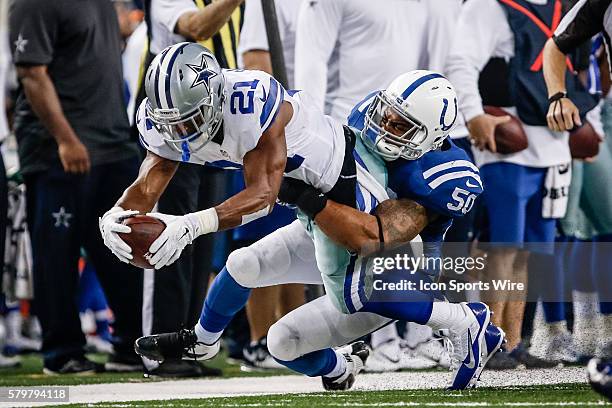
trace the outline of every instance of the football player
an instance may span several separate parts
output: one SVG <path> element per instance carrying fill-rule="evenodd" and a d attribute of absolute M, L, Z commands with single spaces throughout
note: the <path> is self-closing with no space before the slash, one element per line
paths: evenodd
<path fill-rule="evenodd" d="M 264 72 L 221 69 L 211 52 L 197 43 L 180 43 L 164 49 L 152 62 L 145 76 L 146 97 L 138 109 L 137 120 L 141 143 L 147 150 L 147 155 L 141 166 L 139 176 L 118 201 L 100 220 L 100 229 L 105 243 L 120 260 L 128 262 L 132 259 L 131 248 L 119 238 L 118 233 L 129 233 L 131 229 L 120 222 L 127 217 L 151 211 L 181 162 L 219 166 L 225 168 L 243 168 L 247 188 L 215 207 L 182 216 L 175 216 L 157 213 L 148 214 L 165 222 L 166 228 L 150 248 L 149 263 L 157 269 L 173 263 L 188 244 L 201 235 L 239 226 L 266 215 L 273 207 L 283 175 L 298 178 L 346 202 L 345 194 L 355 183 L 355 166 L 350 142 L 346 140 L 342 126 L 319 112 L 302 92 L 288 92 L 273 78 Z"/>
<path fill-rule="evenodd" d="M 235 313 L 243 307 L 251 288 L 289 282 L 324 283 L 327 295 L 297 309 L 275 324 L 268 334 L 268 349 L 281 363 L 294 370 L 312 376 L 322 376 L 325 389 L 348 389 L 367 358 L 367 351 L 359 343 L 339 352 L 328 347 L 345 344 L 397 319 L 411 321 L 447 331 L 454 348 L 455 366 L 451 388 L 460 389 L 473 385 L 486 361 L 501 345 L 504 333 L 489 324 L 490 314 L 485 304 L 453 304 L 433 301 L 432 294 L 415 292 L 410 304 L 399 302 L 370 302 L 372 271 L 359 253 L 364 243 L 385 237 L 385 242 L 408 242 L 430 224 L 432 237 L 440 241 L 449 219 L 467 212 L 482 189 L 477 170 L 462 150 L 455 147 L 447 137 L 457 115 L 457 103 L 454 89 L 442 75 L 425 71 L 413 71 L 399 77 L 386 89 L 358 106 L 356 110 L 365 120 L 365 129 L 357 134 L 354 155 L 357 161 L 356 203 L 342 206 L 315 189 L 295 189 L 295 195 L 289 182 L 283 198 L 297 203 L 301 210 L 298 221 L 278 230 L 251 246 L 234 251 L 209 290 L 200 321 L 193 330 L 142 337 L 136 344 L 137 352 L 158 361 L 168 357 L 210 358 L 218 352 L 220 335 Z M 404 200 L 388 202 L 387 184 L 401 197 L 420 199 L 424 205 Z M 368 215 L 384 200 L 380 211 L 374 216 Z"/>

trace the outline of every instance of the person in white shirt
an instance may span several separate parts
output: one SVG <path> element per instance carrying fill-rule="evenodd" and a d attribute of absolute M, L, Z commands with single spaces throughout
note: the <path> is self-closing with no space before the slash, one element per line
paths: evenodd
<path fill-rule="evenodd" d="M 564 186 L 545 184 L 545 180 L 562 173 L 566 176 L 554 178 L 569 185 L 569 165 L 571 161 L 567 133 L 550 131 L 546 126 L 547 96 L 538 56 L 548 37 L 541 27 L 555 26 L 560 18 L 561 2 L 551 0 L 512 0 L 501 2 L 494 0 L 470 0 L 463 7 L 459 20 L 459 24 L 446 66 L 447 77 L 457 87 L 460 108 L 466 122 L 475 146 L 474 153 L 476 162 L 481 168 L 485 191 L 483 195 L 490 225 L 490 241 L 505 244 L 491 249 L 488 260 L 489 274 L 494 278 L 506 278 L 516 281 L 526 281 L 528 252 L 524 249 L 527 242 L 554 242 L 555 219 L 564 216 L 566 203 L 561 199 L 547 205 L 543 192 L 544 188 L 560 188 Z M 494 57 L 500 58 L 508 64 L 513 93 L 506 89 L 510 106 L 503 109 L 521 118 L 529 146 L 523 151 L 506 155 L 496 153 L 494 134 L 496 126 L 511 120 L 507 116 L 497 117 L 485 113 L 479 87 L 479 76 L 484 67 Z M 516 301 L 509 303 L 503 301 L 504 297 L 501 293 L 492 307 L 495 312 L 494 321 L 502 326 L 508 335 L 508 350 L 517 350 L 512 356 L 524 363 L 538 365 L 543 363 L 519 348 L 524 302 Z M 520 28 L 511 25 L 510 12 L 515 21 L 525 22 Z M 539 25 L 533 22 L 532 16 L 544 23 Z M 492 88 L 503 88 L 498 81 Z M 519 10 L 529 10 L 531 17 Z M 516 36 L 514 30 L 520 30 L 521 37 Z M 527 92 L 531 98 L 527 101 L 524 96 Z"/>
<path fill-rule="evenodd" d="M 356 103 L 363 99 L 373 89 L 382 89 L 388 81 L 403 72 L 424 67 L 426 36 L 428 19 L 426 2 L 388 0 L 377 2 L 366 0 L 317 0 L 303 2 L 297 25 L 295 57 L 295 86 L 312 94 L 321 108 L 325 107 L 325 112 L 337 120 L 344 121 Z M 337 84 L 333 93 L 327 93 L 328 78 Z M 328 64 L 337 66 L 334 77 L 328 76 Z M 412 46 L 406 46 L 408 40 Z"/>

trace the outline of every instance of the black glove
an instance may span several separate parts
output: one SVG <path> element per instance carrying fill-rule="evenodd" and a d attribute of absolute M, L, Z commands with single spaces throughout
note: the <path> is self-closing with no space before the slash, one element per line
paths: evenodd
<path fill-rule="evenodd" d="M 317 214 L 324 209 L 327 202 L 327 197 L 317 189 L 299 180 L 289 177 L 284 177 L 278 194 L 277 203 L 290 207 L 296 206 L 312 219 L 314 219 Z"/>

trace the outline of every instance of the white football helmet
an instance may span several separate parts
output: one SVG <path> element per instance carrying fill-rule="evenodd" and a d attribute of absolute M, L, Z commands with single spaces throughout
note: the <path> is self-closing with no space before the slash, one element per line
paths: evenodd
<path fill-rule="evenodd" d="M 151 63 L 145 77 L 145 89 L 147 97 L 146 109 L 148 117 L 159 132 L 167 145 L 178 151 L 182 151 L 187 148 L 192 152 L 199 150 L 213 138 L 221 126 L 223 117 L 224 81 L 222 70 L 212 52 L 200 44 L 183 42 L 169 47 L 160 52 Z"/>
<path fill-rule="evenodd" d="M 390 83 L 387 89 L 379 92 L 366 112 L 365 123 L 361 136 L 367 146 L 386 160 L 391 161 L 401 157 L 410 160 L 418 159 L 424 154 L 439 147 L 454 127 L 458 113 L 457 98 L 455 90 L 451 83 L 441 74 L 423 70 L 416 70 L 402 74 Z M 394 122 L 391 118 L 398 118 Z"/>

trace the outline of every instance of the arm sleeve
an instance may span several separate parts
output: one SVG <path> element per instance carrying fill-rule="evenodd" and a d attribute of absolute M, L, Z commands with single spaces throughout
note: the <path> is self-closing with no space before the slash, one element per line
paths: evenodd
<path fill-rule="evenodd" d="M 195 11 L 199 10 L 192 0 L 154 0 L 151 5 L 151 14 L 171 33 L 175 33 L 175 27 L 179 18 L 186 12 Z"/>
<path fill-rule="evenodd" d="M 241 55 L 248 51 L 259 50 L 268 51 L 269 47 L 263 14 L 262 5 L 261 0 L 250 0 L 246 2 L 244 16 L 244 23 L 241 30 L 238 51 Z"/>
<path fill-rule="evenodd" d="M 610 5 L 610 0 L 581 0 L 574 5 L 561 21 L 554 34 L 553 39 L 560 50 L 565 54 L 569 53 L 596 34 L 604 29 L 603 22 L 606 11 Z"/>
<path fill-rule="evenodd" d="M 48 65 L 53 59 L 55 44 L 58 37 L 58 18 L 53 1 L 22 0 L 13 2 L 10 12 L 10 38 L 13 54 L 13 58 L 16 65 Z"/>
<path fill-rule="evenodd" d="M 513 52 L 513 35 L 509 27 L 504 11 L 496 0 L 469 0 L 462 6 L 457 28 L 455 32 L 454 41 L 448 56 L 445 71 L 449 80 L 454 85 L 458 95 L 460 109 L 466 122 L 483 113 L 482 101 L 479 93 L 478 82 L 480 72 L 492 56 L 511 56 Z"/>
<path fill-rule="evenodd" d="M 319 0 L 317 1 L 304 1 L 300 10 L 298 20 L 296 32 L 295 61 L 295 88 L 303 89 L 313 96 L 318 107 L 324 111 L 328 74 L 327 67 L 328 61 L 333 52 L 340 29 L 344 0 Z"/>

